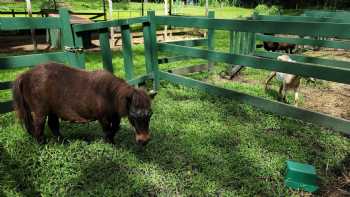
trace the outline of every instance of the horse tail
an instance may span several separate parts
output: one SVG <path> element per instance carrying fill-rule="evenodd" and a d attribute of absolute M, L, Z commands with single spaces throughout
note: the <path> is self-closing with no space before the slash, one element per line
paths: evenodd
<path fill-rule="evenodd" d="M 31 110 L 24 96 L 23 89 L 23 74 L 14 81 L 12 88 L 13 94 L 13 100 L 14 108 L 19 119 L 22 124 L 23 125 L 24 125 L 27 131 L 28 133 L 29 131 L 30 134 L 33 129 L 33 118 L 31 112 Z"/>

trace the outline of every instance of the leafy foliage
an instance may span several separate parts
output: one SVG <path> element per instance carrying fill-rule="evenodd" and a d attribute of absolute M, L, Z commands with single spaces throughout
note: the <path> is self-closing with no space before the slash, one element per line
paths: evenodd
<path fill-rule="evenodd" d="M 273 6 L 269 7 L 269 6 L 265 4 L 261 4 L 257 6 L 254 10 L 254 12 L 260 15 L 279 15 L 280 13 L 280 11 L 278 7 L 277 6 Z"/>

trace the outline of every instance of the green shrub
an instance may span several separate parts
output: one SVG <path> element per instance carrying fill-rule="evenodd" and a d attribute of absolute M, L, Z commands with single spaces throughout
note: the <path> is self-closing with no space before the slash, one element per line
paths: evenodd
<path fill-rule="evenodd" d="M 260 4 L 254 9 L 254 13 L 261 15 L 279 15 L 280 13 L 280 11 L 278 7 L 276 6 L 272 6 L 270 7 L 264 4 Z"/>

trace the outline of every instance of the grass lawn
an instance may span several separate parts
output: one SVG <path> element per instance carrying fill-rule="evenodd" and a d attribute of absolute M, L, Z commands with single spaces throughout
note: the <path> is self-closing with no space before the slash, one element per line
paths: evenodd
<path fill-rule="evenodd" d="M 134 143 L 134 135 L 131 127 L 127 121 L 123 120 L 121 129 L 116 138 L 116 146 L 103 143 L 101 127 L 95 122 L 84 124 L 61 123 L 62 133 L 66 138 L 66 143 L 56 143 L 47 127 L 45 133 L 49 141 L 46 145 L 37 145 L 17 122 L 13 113 L 0 115 L 0 196 L 74 196 L 299 196 L 303 193 L 286 189 L 283 182 L 286 160 L 290 159 L 315 165 L 320 178 L 321 194 L 335 183 L 342 173 L 348 173 L 350 154 L 350 140 L 339 134 L 317 126 L 264 112 L 245 104 L 241 104 L 229 99 L 217 97 L 162 81 L 160 91 L 153 103 L 154 114 L 151 121 L 152 141 L 143 150 Z M 214 74 L 201 73 L 189 76 L 229 88 L 271 99 L 275 99 L 266 94 L 260 84 L 242 84 L 215 80 L 215 74 L 224 68 L 225 64 L 217 63 Z M 133 48 L 136 75 L 144 72 L 143 47 L 139 45 Z M 100 53 L 88 53 L 86 56 L 87 70 L 94 70 L 102 67 Z M 228 32 L 218 31 L 215 37 L 216 49 L 220 51 L 228 51 Z M 119 50 L 112 53 L 116 76 L 124 76 L 122 55 Z M 249 79 L 258 80 L 267 76 L 268 72 L 247 68 L 244 73 Z M 160 66 L 162 70 L 205 62 L 201 60 L 190 60 Z M 12 80 L 24 69 L 0 71 L 0 81 Z M 0 91 L 0 101 L 10 100 L 11 96 L 10 91 Z M 251 12 L 237 8 L 222 8 L 223 10 L 238 9 L 236 16 Z M 230 18 L 229 14 L 216 13 L 225 17 Z"/>
<path fill-rule="evenodd" d="M 62 131 L 67 143 L 60 144 L 54 140 L 48 128 L 45 133 L 50 142 L 45 145 L 37 145 L 16 121 L 13 113 L 0 116 L 0 147 L 1 151 L 0 170 L 0 190 L 6 196 L 28 196 L 40 193 L 44 196 L 85 196 L 89 195 L 98 196 L 204 196 L 297 196 L 301 194 L 284 188 L 283 179 L 286 159 L 290 159 L 315 165 L 321 178 L 321 185 L 323 189 L 335 181 L 338 175 L 343 172 L 349 158 L 350 148 L 350 141 L 339 134 L 305 123 L 266 113 L 244 104 L 240 104 L 232 100 L 210 96 L 204 93 L 163 82 L 162 87 L 153 104 L 154 112 L 151 125 L 153 139 L 144 150 L 135 145 L 133 131 L 125 119 L 122 124 L 122 128 L 116 138 L 116 147 L 103 142 L 101 127 L 95 122 L 81 125 L 62 122 Z M 235 83 L 227 83 L 218 85 L 267 97 L 260 86 L 254 85 L 248 86 Z M 143 46 L 135 46 L 134 51 L 136 73 L 140 74 L 144 71 Z M 92 70 L 102 67 L 99 53 L 89 53 L 87 57 L 87 69 Z M 113 61 L 117 75 L 123 76 L 121 52 L 114 52 Z M 200 59 L 166 65 L 161 65 L 162 70 L 202 62 Z M 219 42 L 225 42 L 226 33 L 218 32 L 216 40 L 218 50 L 225 51 L 228 46 Z M 13 79 L 19 70 L 15 72 L 3 70 L 0 74 L 2 80 Z M 254 69 L 248 69 L 244 72 L 251 77 L 258 78 L 266 74 Z M 3 91 L 0 95 L 3 101 L 11 97 L 9 91 Z M 200 79 L 209 78 L 213 75 L 199 74 L 191 76 Z M 224 64 L 217 64 L 217 70 L 223 69 Z"/>
<path fill-rule="evenodd" d="M 141 16 L 141 3 L 113 3 L 113 9 L 116 10 L 113 14 L 113 19 L 136 17 Z M 66 0 L 66 5 L 74 11 L 79 12 L 102 12 L 102 2 L 89 0 L 85 1 L 80 1 Z M 210 10 L 214 10 L 216 13 L 216 18 L 235 18 L 241 16 L 243 17 L 252 15 L 252 10 L 250 9 L 234 7 L 226 7 L 220 8 L 210 7 Z M 183 6 L 174 4 L 172 12 L 176 14 L 194 15 L 205 16 L 205 11 L 204 7 L 194 6 L 189 5 Z M 0 11 L 9 11 L 12 9 L 19 11 L 23 11 L 26 7 L 25 2 L 1 3 L 0 7 Z M 144 9 L 146 14 L 146 10 L 155 10 L 157 15 L 164 15 L 164 4 L 146 3 Z M 32 0 L 33 11 L 39 11 L 43 1 L 36 0 Z M 107 7 L 108 10 L 108 4 Z"/>

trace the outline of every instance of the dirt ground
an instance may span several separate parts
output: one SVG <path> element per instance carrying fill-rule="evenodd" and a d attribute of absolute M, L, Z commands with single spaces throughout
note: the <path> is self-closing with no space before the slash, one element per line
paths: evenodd
<path fill-rule="evenodd" d="M 303 103 L 300 107 L 304 108 L 338 117 L 350 120 L 350 85 L 337 83 L 333 82 L 323 82 L 327 84 L 326 87 L 312 87 L 312 85 L 308 86 L 300 85 L 300 93 L 304 98 Z M 263 81 L 245 79 L 243 74 L 239 74 L 241 75 L 234 77 L 233 81 L 244 83 L 255 84 L 263 84 Z M 227 80 L 225 79 L 219 79 L 219 76 L 217 80 Z"/>
<path fill-rule="evenodd" d="M 311 110 L 324 113 L 329 115 L 346 119 L 350 120 L 350 85 L 326 81 L 322 81 L 322 85 L 316 85 L 308 84 L 306 87 L 304 83 L 300 87 L 300 94 L 304 97 L 302 105 L 300 107 Z M 350 52 L 340 51 L 335 51 L 333 50 L 329 51 L 306 52 L 306 55 L 317 57 L 327 57 L 332 56 L 333 58 L 338 60 L 349 61 L 350 65 Z M 265 82 L 263 81 L 248 79 L 244 76 L 245 75 L 241 73 L 232 80 L 234 81 L 243 83 L 254 84 L 262 84 Z M 217 77 L 217 80 L 226 80 L 219 77 Z M 317 81 L 320 82 L 320 80 Z"/>

